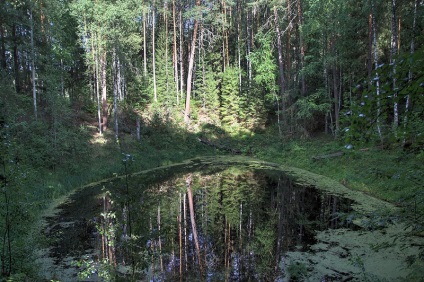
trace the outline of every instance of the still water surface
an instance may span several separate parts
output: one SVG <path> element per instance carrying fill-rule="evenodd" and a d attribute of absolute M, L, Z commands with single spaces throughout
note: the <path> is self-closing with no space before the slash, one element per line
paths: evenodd
<path fill-rule="evenodd" d="M 304 185 L 273 165 L 261 163 L 206 162 L 195 160 L 188 163 L 108 180 L 79 190 L 60 206 L 57 214 L 47 218 L 46 234 L 57 239 L 51 244 L 49 254 L 58 270 L 69 275 L 61 281 L 76 279 L 77 274 L 81 280 L 90 281 L 120 280 L 126 281 L 281 281 L 305 277 L 309 271 L 306 263 L 292 262 L 286 255 L 290 253 L 316 253 L 313 247 L 320 243 L 315 234 L 328 230 L 357 231 L 361 228 L 353 223 L 357 215 L 353 208 L 354 201 L 319 189 L 311 185 Z M 324 281 L 334 281 L 354 275 L 354 273 L 333 271 L 320 277 Z M 347 256 L 347 252 L 340 251 L 339 257 Z"/>

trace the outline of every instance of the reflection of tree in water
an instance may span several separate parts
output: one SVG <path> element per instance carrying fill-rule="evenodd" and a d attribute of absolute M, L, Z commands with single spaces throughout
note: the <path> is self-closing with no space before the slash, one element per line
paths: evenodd
<path fill-rule="evenodd" d="M 308 245 L 314 242 L 314 231 L 343 226 L 343 222 L 334 216 L 351 205 L 349 201 L 321 193 L 313 188 L 293 185 L 293 180 L 278 172 L 262 171 L 248 171 L 233 167 L 226 170 L 211 174 L 192 173 L 145 187 L 133 188 L 127 196 L 131 200 L 133 236 L 117 243 L 117 247 L 120 251 L 118 263 L 132 264 L 134 277 L 157 280 L 181 280 L 200 279 L 206 275 L 213 281 L 266 280 L 273 280 L 282 274 L 279 264 L 286 251 L 296 249 L 307 250 Z M 125 218 L 125 206 L 119 212 L 118 218 Z M 124 195 L 116 197 L 124 202 Z M 130 243 L 132 248 L 124 247 Z"/>

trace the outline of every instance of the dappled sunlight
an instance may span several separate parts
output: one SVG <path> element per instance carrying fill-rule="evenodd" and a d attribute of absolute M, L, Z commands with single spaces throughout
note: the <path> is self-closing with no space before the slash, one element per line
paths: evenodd
<path fill-rule="evenodd" d="M 90 142 L 90 144 L 97 145 L 106 145 L 106 144 L 111 141 L 107 138 L 106 138 L 104 134 L 96 133 L 91 137 Z"/>

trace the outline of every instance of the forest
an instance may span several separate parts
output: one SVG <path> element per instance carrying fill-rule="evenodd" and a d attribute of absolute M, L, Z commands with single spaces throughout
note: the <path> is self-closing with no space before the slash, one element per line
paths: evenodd
<path fill-rule="evenodd" d="M 44 212 L 77 187 L 109 177 L 174 163 L 198 156 L 244 155 L 301 168 L 332 178 L 347 187 L 395 204 L 402 209 L 398 216 L 410 221 L 414 233 L 423 236 L 424 198 L 424 2 L 420 0 L 203 0 L 0 0 L 0 7 L 0 186 L 0 264 L 2 281 L 37 281 L 39 277 L 35 246 L 40 244 L 40 221 Z M 411 258 L 411 264 L 424 260 L 424 245 L 419 256 Z"/>

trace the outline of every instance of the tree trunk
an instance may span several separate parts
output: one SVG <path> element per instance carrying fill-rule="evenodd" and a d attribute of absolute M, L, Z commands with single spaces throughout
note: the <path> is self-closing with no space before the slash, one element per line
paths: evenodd
<path fill-rule="evenodd" d="M 191 45 L 189 62 L 187 80 L 186 104 L 184 116 L 184 121 L 189 124 L 190 116 L 190 102 L 191 96 L 192 80 L 194 63 L 195 55 L 195 51 L 197 35 L 198 25 L 198 21 L 199 20 L 195 19 L 194 26 L 193 35 Z M 201 1 L 197 0 L 196 2 L 196 6 L 200 6 Z"/>
<path fill-rule="evenodd" d="M 13 55 L 15 82 L 15 88 L 17 93 L 20 93 L 21 91 L 20 73 L 19 68 L 20 70 L 19 59 L 18 44 L 17 31 L 17 27 L 14 23 L 12 27 L 13 48 Z"/>
<path fill-rule="evenodd" d="M 157 93 L 156 74 L 156 69 L 155 50 L 155 19 L 156 15 L 155 10 L 155 1 L 153 1 L 152 14 L 152 72 L 153 78 L 154 98 L 154 102 L 157 102 Z"/>
<path fill-rule="evenodd" d="M 242 15 L 241 8 L 241 3 L 238 3 L 237 8 L 237 52 L 238 66 L 239 70 L 243 69 L 242 68 L 241 63 L 241 49 L 240 45 L 241 41 L 240 38 L 241 30 L 240 25 L 242 22 L 241 13 Z M 239 93 L 242 93 L 242 72 L 240 70 L 239 74 Z"/>
<path fill-rule="evenodd" d="M 367 64 L 368 78 L 369 84 L 368 88 L 370 88 L 372 81 L 372 70 L 373 60 L 372 56 L 373 44 L 373 16 L 372 12 L 371 12 L 368 17 L 368 41 L 367 60 Z"/>
<path fill-rule="evenodd" d="M 291 34 L 292 26 L 291 21 L 292 23 L 291 14 L 291 0 L 287 0 L 287 20 L 288 24 L 287 31 L 286 50 L 286 77 L 287 83 L 291 83 L 291 73 L 290 75 L 291 69 Z M 291 86 L 286 85 L 287 90 Z"/>
<path fill-rule="evenodd" d="M 337 137 L 338 131 L 339 133 L 340 121 L 339 113 L 340 111 L 340 100 L 339 83 L 338 71 L 336 66 L 334 64 L 333 68 L 332 73 L 333 71 L 333 85 L 334 101 L 334 105 L 335 125 L 335 137 Z"/>
<path fill-rule="evenodd" d="M 179 105 L 179 86 L 178 67 L 178 63 L 177 44 L 177 38 L 176 19 L 176 7 L 175 0 L 173 0 L 173 61 L 174 75 L 174 79 L 176 90 L 176 104 Z"/>
<path fill-rule="evenodd" d="M 417 14 L 418 0 L 415 0 L 414 4 L 413 21 L 412 32 L 412 36 L 410 44 L 410 55 L 414 54 L 415 50 L 415 42 L 416 24 Z M 403 120 L 404 134 L 404 139 L 403 141 L 405 144 L 406 140 L 406 130 L 408 122 L 408 114 L 410 109 L 411 101 L 411 99 L 409 93 L 406 97 L 405 111 L 404 122 Z M 413 78 L 413 75 L 412 70 L 409 70 L 408 75 L 408 82 L 411 83 Z"/>
<path fill-rule="evenodd" d="M 3 207 L 4 209 L 3 213 L 4 225 L 4 231 L 2 241 L 2 252 L 0 256 L 1 266 L 1 273 L 2 277 L 6 277 L 10 276 L 12 269 L 12 252 L 11 243 L 12 239 L 10 235 L 11 227 L 11 222 L 10 199 L 8 193 L 8 180 L 6 170 L 6 161 L 2 158 L 2 170 L 3 174 L 1 186 L 4 197 Z"/>
<path fill-rule="evenodd" d="M 143 67 L 144 73 L 144 78 L 148 77 L 147 76 L 147 48 L 146 31 L 146 13 L 144 9 L 143 10 L 143 63 L 144 69 Z"/>
<path fill-rule="evenodd" d="M 94 72 L 93 74 L 95 82 L 95 94 L 97 102 L 97 112 L 98 118 L 99 134 L 102 135 L 103 133 L 102 124 L 101 103 L 100 95 L 99 74 L 99 60 L 97 39 L 97 35 L 94 31 L 93 33 L 93 37 L 91 41 L 92 47 L 91 45 L 94 65 Z M 95 45 L 94 39 L 96 39 L 96 43 Z"/>
<path fill-rule="evenodd" d="M 381 129 L 380 118 L 381 107 L 380 94 L 380 83 L 378 73 L 378 58 L 377 41 L 376 22 L 375 18 L 374 5 L 374 0 L 369 0 L 371 1 L 372 19 L 373 42 L 374 61 L 374 65 L 376 72 L 374 80 L 375 80 L 376 85 L 377 107 L 377 116 L 376 121 L 378 134 L 381 142 L 383 145 L 383 138 Z"/>
<path fill-rule="evenodd" d="M 250 29 L 251 25 L 251 19 L 249 11 L 249 8 L 246 13 L 246 32 L 247 46 L 246 50 L 247 54 L 246 58 L 250 58 L 249 57 L 251 53 L 251 49 L 252 41 Z M 250 91 L 252 83 L 252 65 L 251 60 L 247 59 L 247 63 L 248 83 L 248 93 L 250 93 Z"/>
<path fill-rule="evenodd" d="M 188 220 L 187 213 L 187 202 L 186 197 L 187 199 L 187 193 L 184 193 L 183 202 L 183 216 L 184 220 L 183 224 L 184 234 L 184 257 L 185 271 L 188 271 L 188 240 L 187 225 L 188 227 L 187 218 Z"/>
<path fill-rule="evenodd" d="M 168 40 L 169 36 L 168 19 L 168 5 L 167 1 L 165 1 L 164 6 L 164 11 L 165 31 L 165 69 L 166 89 L 166 94 L 168 98 L 169 90 L 169 79 L 168 60 Z"/>
<path fill-rule="evenodd" d="M 113 92 L 114 122 L 115 136 L 115 140 L 118 141 L 119 139 L 118 114 L 118 98 L 120 90 L 119 79 L 119 75 L 120 75 L 118 71 L 119 66 L 118 58 L 117 60 L 116 48 L 113 49 L 112 59 L 113 85 L 114 87 Z"/>
<path fill-rule="evenodd" d="M 392 0 L 391 3 L 392 10 L 391 35 L 391 63 L 393 66 L 393 86 L 392 84 L 394 102 L 393 107 L 394 107 L 393 112 L 394 117 L 393 122 L 393 130 L 396 137 L 396 133 L 399 122 L 399 118 L 397 98 L 396 81 L 396 62 L 395 57 L 397 54 L 397 44 L 398 38 L 397 27 L 396 4 L 396 0 Z"/>
<path fill-rule="evenodd" d="M 277 8 L 278 7 L 274 6 L 274 21 L 276 33 L 277 41 L 278 62 L 279 72 L 278 80 L 279 82 L 280 99 L 277 99 L 277 103 L 279 104 L 281 98 L 282 106 L 283 115 L 279 112 L 277 113 L 278 117 L 279 125 L 278 123 L 280 135 L 281 138 L 280 119 L 281 115 L 283 120 L 283 124 L 285 123 L 286 119 L 285 115 L 286 109 L 286 105 L 284 95 L 285 87 L 284 68 L 283 57 L 283 53 L 281 39 L 281 34 L 279 26 L 279 18 Z"/>
<path fill-rule="evenodd" d="M 303 32 L 299 31 L 299 38 L 300 58 L 300 69 L 302 70 L 305 64 L 304 62 L 305 56 L 305 47 L 303 43 L 303 38 L 302 33 Z M 301 0 L 298 0 L 297 4 L 298 12 L 298 24 L 300 28 L 303 24 L 303 13 Z M 301 83 L 301 94 L 303 98 L 306 94 L 306 84 L 305 79 L 303 74 L 301 73 L 300 77 Z"/>
<path fill-rule="evenodd" d="M 221 29 L 222 35 L 222 51 L 221 55 L 222 59 L 222 71 L 225 72 L 226 63 L 225 48 L 225 16 L 222 17 L 224 17 L 221 23 L 222 23 Z M 221 0 L 221 14 L 224 15 L 224 2 L 225 1 Z"/>
<path fill-rule="evenodd" d="M 179 194 L 179 210 L 177 219 L 178 223 L 179 241 L 179 262 L 180 260 L 179 267 L 180 281 L 182 281 L 183 277 L 183 240 L 182 235 L 183 237 L 182 226 L 182 207 L 181 209 L 182 202 L 181 191 Z"/>
<path fill-rule="evenodd" d="M 183 46 L 184 40 L 183 42 L 184 36 L 183 30 L 182 10 L 180 6 L 179 13 L 179 30 L 180 40 L 179 52 L 180 58 L 179 56 L 180 64 L 180 94 L 181 100 L 183 99 L 184 85 L 184 61 Z"/>
<path fill-rule="evenodd" d="M 107 91 L 107 55 L 106 50 L 101 50 L 100 59 L 101 82 L 101 84 L 102 98 L 101 96 L 102 104 L 102 132 L 103 132 L 107 129 L 108 115 Z"/>
<path fill-rule="evenodd" d="M 0 38 L 1 42 L 0 59 L 0 65 L 3 70 L 6 70 L 7 68 L 6 56 L 5 41 L 5 33 L 3 23 L 0 19 Z"/>
<path fill-rule="evenodd" d="M 137 141 L 140 141 L 141 139 L 141 123 L 139 115 L 137 115 L 136 120 L 136 137 Z"/>
<path fill-rule="evenodd" d="M 32 84 L 33 105 L 33 107 L 35 120 L 37 120 L 37 115 L 38 117 L 37 110 L 37 99 L 36 84 L 35 63 L 35 56 L 34 35 L 34 23 L 33 18 L 32 7 L 31 6 L 29 10 L 30 22 L 30 33 L 31 53 L 31 64 Z"/>
<path fill-rule="evenodd" d="M 251 50 L 252 42 L 252 40 L 250 36 L 250 30 L 251 24 L 249 8 L 246 12 L 246 58 L 249 58 Z M 248 95 L 250 92 L 251 87 L 252 89 L 252 62 L 251 60 L 247 60 L 247 89 Z"/>
<path fill-rule="evenodd" d="M 162 251 L 162 247 L 161 232 L 161 215 L 160 206 L 158 206 L 157 215 L 158 234 L 158 238 L 159 254 L 160 264 L 160 268 L 162 275 L 164 272 L 164 268 Z"/>
<path fill-rule="evenodd" d="M 228 28 L 226 28 L 225 33 L 225 49 L 224 47 L 225 52 L 224 54 L 225 58 L 224 62 L 225 62 L 226 67 L 229 67 L 230 62 L 229 55 L 229 48 L 228 35 L 229 33 Z M 225 6 L 224 9 L 224 21 L 226 25 L 227 17 L 227 10 Z M 231 11 L 230 13 L 230 18 L 231 16 Z"/>
<path fill-rule="evenodd" d="M 192 179 L 192 175 L 189 175 L 186 180 L 187 186 L 187 192 L 189 203 L 189 209 L 190 217 L 192 228 L 193 237 L 195 244 L 196 255 L 197 255 L 200 272 L 201 274 L 203 273 L 202 264 L 200 253 L 200 247 L 198 237 L 196 224 L 195 217 L 195 213 L 193 200 L 193 196 L 191 188 Z"/>

